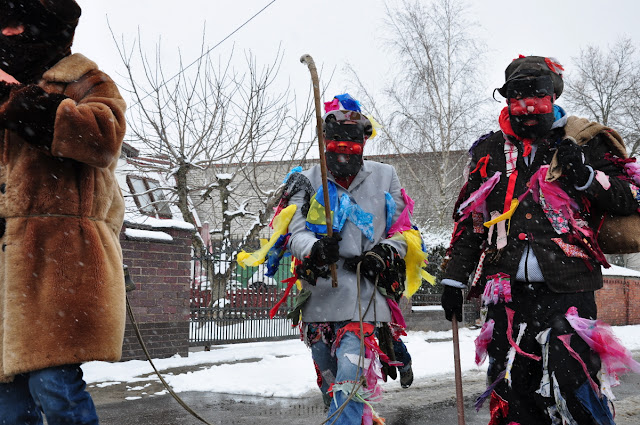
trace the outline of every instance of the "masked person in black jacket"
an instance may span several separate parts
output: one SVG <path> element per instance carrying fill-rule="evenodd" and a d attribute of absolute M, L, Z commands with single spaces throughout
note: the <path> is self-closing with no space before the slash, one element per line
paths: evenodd
<path fill-rule="evenodd" d="M 484 325 L 477 342 L 476 362 L 480 363 L 489 355 L 488 389 L 477 401 L 478 409 L 486 399 L 490 398 L 491 424 L 613 424 L 612 414 L 609 408 L 611 373 L 621 369 L 601 361 L 609 358 L 607 347 L 596 344 L 587 334 L 614 341 L 607 327 L 595 321 L 597 313 L 594 291 L 603 286 L 601 266 L 609 267 L 597 241 L 597 223 L 589 213 L 600 209 L 608 214 L 626 216 L 638 211 L 637 185 L 624 171 L 624 144 L 616 132 L 599 124 L 567 115 L 555 102 L 563 92 L 562 66 L 553 59 L 539 56 L 520 56 L 505 69 L 506 82 L 498 91 L 508 101 L 499 118 L 500 130 L 483 136 L 471 146 L 468 176 L 454 211 L 455 227 L 444 265 L 442 305 L 449 320 L 462 318 L 463 289 L 469 288 L 469 296 L 481 296 L 486 313 Z M 625 363 L 636 367 L 626 351 Z"/>

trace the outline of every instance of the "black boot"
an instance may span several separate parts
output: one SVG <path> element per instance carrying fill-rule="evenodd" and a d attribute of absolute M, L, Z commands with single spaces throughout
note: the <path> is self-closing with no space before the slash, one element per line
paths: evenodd
<path fill-rule="evenodd" d="M 400 376 L 400 383 L 403 389 L 404 388 L 409 388 L 411 385 L 413 381 L 414 377 L 412 369 L 412 365 L 410 361 L 406 366 L 399 368 Z"/>

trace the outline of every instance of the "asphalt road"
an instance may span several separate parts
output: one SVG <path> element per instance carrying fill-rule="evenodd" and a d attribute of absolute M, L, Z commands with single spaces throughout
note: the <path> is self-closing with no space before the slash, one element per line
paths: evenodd
<path fill-rule="evenodd" d="M 255 424 L 266 425 L 321 425 L 325 419 L 325 411 L 319 392 L 314 391 L 299 399 L 288 399 L 253 397 L 196 392 L 179 393 L 185 403 L 210 424 L 239 425 Z M 105 387 L 93 386 L 89 388 L 96 404 L 102 425 L 129 425 L 138 424 L 169 425 L 197 425 L 203 423 L 188 412 L 168 394 L 152 395 L 162 390 L 162 384 L 146 382 L 139 387 L 134 387 L 130 384 L 122 384 Z M 457 413 L 453 378 L 436 378 L 416 381 L 409 390 L 393 384 L 388 388 L 383 401 L 375 406 L 388 425 L 402 425 L 457 424 Z M 637 425 L 640 421 L 640 375 L 629 374 L 621 377 L 621 385 L 614 390 L 616 397 L 616 421 L 618 425 Z M 485 390 L 484 373 L 469 372 L 463 376 L 465 399 L 465 417 L 467 425 L 486 425 L 490 419 L 487 405 L 477 414 L 473 408 L 474 399 Z M 168 372 L 179 373 L 184 371 L 176 369 Z"/>

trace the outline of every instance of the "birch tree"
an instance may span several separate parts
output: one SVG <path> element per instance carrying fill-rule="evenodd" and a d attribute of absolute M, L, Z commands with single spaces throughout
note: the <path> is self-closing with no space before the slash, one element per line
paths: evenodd
<path fill-rule="evenodd" d="M 397 68 L 394 77 L 383 91 L 382 100 L 376 101 L 361 83 L 359 85 L 367 104 L 373 109 L 376 118 L 380 120 L 382 137 L 377 143 L 380 150 L 404 155 L 431 152 L 438 156 L 438 164 L 433 167 L 425 165 L 419 169 L 412 169 L 418 181 L 422 182 L 428 178 L 430 182 L 435 182 L 435 188 L 424 188 L 423 194 L 429 193 L 433 217 L 430 223 L 419 223 L 428 228 L 442 228 L 450 224 L 450 215 L 454 200 L 462 184 L 461 172 L 463 157 L 459 150 L 467 149 L 472 141 L 480 135 L 483 114 L 482 109 L 488 97 L 482 94 L 484 88 L 479 79 L 479 63 L 483 54 L 482 49 L 469 33 L 470 23 L 467 17 L 467 3 L 461 0 L 434 0 L 427 3 L 415 0 L 405 0 L 392 7 L 386 5 L 388 18 L 385 27 L 388 32 L 385 49 L 396 58 Z"/>
<path fill-rule="evenodd" d="M 570 70 L 566 79 L 563 100 L 570 108 L 569 113 L 581 115 L 617 130 L 624 138 L 630 155 L 636 155 L 640 150 L 640 103 L 637 98 L 640 93 L 640 72 L 636 49 L 630 38 L 622 38 L 605 51 L 595 46 L 588 46 L 580 51 L 579 57 L 573 58 L 575 70 Z"/>

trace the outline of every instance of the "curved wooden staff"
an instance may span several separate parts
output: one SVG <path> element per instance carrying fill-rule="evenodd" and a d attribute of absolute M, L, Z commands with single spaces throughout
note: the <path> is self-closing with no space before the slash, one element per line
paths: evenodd
<path fill-rule="evenodd" d="M 454 351 L 454 359 L 455 381 L 456 390 L 457 408 L 458 425 L 465 425 L 464 408 L 464 401 L 462 387 L 462 381 L 460 359 L 458 324 L 455 312 L 452 316 L 452 328 Z"/>
<path fill-rule="evenodd" d="M 333 235 L 329 193 L 327 179 L 327 168 L 325 158 L 325 150 L 322 126 L 320 95 L 319 82 L 317 71 L 313 58 L 308 54 L 301 55 L 300 62 L 308 66 L 311 76 L 313 87 L 314 95 L 317 126 L 317 134 L 319 150 L 322 183 L 324 199 L 326 227 L 328 237 Z M 335 263 L 330 265 L 332 283 L 332 287 L 337 287 L 338 283 Z"/>

